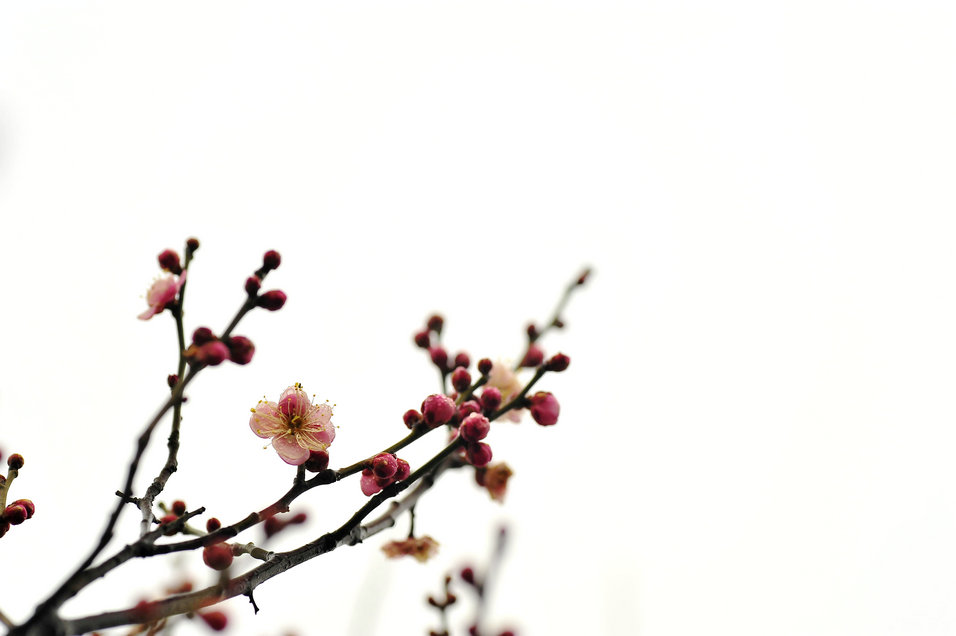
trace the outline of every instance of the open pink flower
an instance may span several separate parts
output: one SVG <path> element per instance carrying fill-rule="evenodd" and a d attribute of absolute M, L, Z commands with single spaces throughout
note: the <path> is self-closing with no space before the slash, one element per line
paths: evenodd
<path fill-rule="evenodd" d="M 173 301 L 186 280 L 186 270 L 179 276 L 169 276 L 157 279 L 147 292 L 146 298 L 149 308 L 137 317 L 142 320 L 147 320 L 164 310 L 167 304 Z"/>
<path fill-rule="evenodd" d="M 332 442 L 335 435 L 334 427 L 331 423 L 332 407 L 326 403 L 312 405 L 301 384 L 296 383 L 281 394 L 278 403 L 269 401 L 260 401 L 252 411 L 250 427 L 255 434 L 262 438 L 272 438 L 272 445 L 282 460 L 291 465 L 301 465 L 309 459 L 311 451 L 325 451 Z"/>

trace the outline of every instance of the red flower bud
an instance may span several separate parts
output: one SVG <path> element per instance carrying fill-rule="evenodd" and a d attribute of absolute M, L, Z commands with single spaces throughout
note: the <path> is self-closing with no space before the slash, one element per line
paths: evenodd
<path fill-rule="evenodd" d="M 426 349 L 430 347 L 430 334 L 428 330 L 424 330 L 419 332 L 414 335 L 414 341 L 416 345 L 420 348 L 426 348 Z"/>
<path fill-rule="evenodd" d="M 217 339 L 213 332 L 208 327 L 199 327 L 193 332 L 192 339 L 192 343 L 198 346 L 201 346 L 205 344 L 216 340 Z"/>
<path fill-rule="evenodd" d="M 401 459 L 397 459 L 397 468 L 396 472 L 393 476 L 393 481 L 400 481 L 406 479 L 411 474 L 410 466 L 407 461 Z"/>
<path fill-rule="evenodd" d="M 158 261 L 161 268 L 172 273 L 173 274 L 178 275 L 182 273 L 182 269 L 179 256 L 174 250 L 165 250 L 158 255 Z"/>
<path fill-rule="evenodd" d="M 254 275 L 247 278 L 245 283 L 244 288 L 246 292 L 249 296 L 255 296 L 261 288 L 261 279 L 257 276 Z"/>
<path fill-rule="evenodd" d="M 207 532 L 211 533 L 221 528 L 221 523 L 218 518 L 212 517 L 207 520 L 206 524 L 206 528 Z"/>
<path fill-rule="evenodd" d="M 186 248 L 189 253 L 195 252 L 199 248 L 200 244 L 199 240 L 193 237 L 186 240 Z"/>
<path fill-rule="evenodd" d="M 521 367 L 537 367 L 543 361 L 544 355 L 543 351 L 537 346 L 533 344 L 529 346 L 521 363 Z"/>
<path fill-rule="evenodd" d="M 27 499 L 20 499 L 13 502 L 13 504 L 22 506 L 26 509 L 27 515 L 27 519 L 31 519 L 34 514 L 35 510 L 35 505 L 31 500 Z"/>
<path fill-rule="evenodd" d="M 447 370 L 448 355 L 446 351 L 442 346 L 429 347 L 429 352 L 432 362 L 443 372 Z"/>
<path fill-rule="evenodd" d="M 22 468 L 24 464 L 24 459 L 22 455 L 18 454 L 12 454 L 7 460 L 7 464 L 10 469 L 14 470 L 18 470 Z"/>
<path fill-rule="evenodd" d="M 492 451 L 490 446 L 482 442 L 468 444 L 465 449 L 466 459 L 473 465 L 479 467 L 487 465 L 492 460 Z"/>
<path fill-rule="evenodd" d="M 209 342 L 201 346 L 198 351 L 197 360 L 201 363 L 212 366 L 216 366 L 220 364 L 230 356 L 230 351 L 226 344 L 217 340 L 218 341 Z"/>
<path fill-rule="evenodd" d="M 160 526 L 168 526 L 174 522 L 178 519 L 178 515 L 174 514 L 168 514 L 160 518 L 159 521 Z M 163 534 L 167 536 L 173 536 L 178 531 L 170 528 L 163 529 Z"/>
<path fill-rule="evenodd" d="M 410 409 L 403 414 L 403 419 L 406 426 L 410 429 L 422 422 L 423 418 L 421 413 L 418 410 Z"/>
<path fill-rule="evenodd" d="M 531 396 L 528 400 L 532 417 L 539 425 L 546 426 L 554 425 L 557 422 L 560 410 L 559 403 L 552 393 L 548 392 L 538 392 Z"/>
<path fill-rule="evenodd" d="M 464 392 L 471 385 L 471 374 L 463 367 L 459 366 L 453 371 L 451 379 L 452 385 L 458 392 Z"/>
<path fill-rule="evenodd" d="M 454 401 L 444 395 L 434 394 L 427 397 L 422 404 L 421 410 L 425 423 L 432 428 L 449 422 L 454 414 L 456 409 Z"/>
<path fill-rule="evenodd" d="M 330 458 L 328 452 L 324 451 L 310 451 L 310 455 L 304 464 L 305 469 L 311 472 L 319 472 L 328 468 Z"/>
<path fill-rule="evenodd" d="M 482 410 L 487 413 L 492 413 L 498 409 L 502 401 L 501 391 L 497 388 L 492 386 L 488 386 L 483 389 L 480 399 Z"/>
<path fill-rule="evenodd" d="M 570 363 L 570 358 L 566 355 L 562 353 L 557 353 L 549 359 L 546 366 L 547 370 L 555 372 L 562 372 L 567 369 Z"/>
<path fill-rule="evenodd" d="M 454 364 L 455 367 L 462 367 L 467 369 L 470 365 L 470 358 L 468 354 L 464 352 L 458 352 L 455 357 Z"/>
<path fill-rule="evenodd" d="M 187 510 L 187 507 L 185 502 L 181 500 L 175 500 L 171 505 L 171 510 L 177 517 L 185 514 Z"/>
<path fill-rule="evenodd" d="M 485 438 L 490 430 L 490 424 L 488 419 L 482 415 L 477 413 L 472 413 L 466 417 L 459 428 L 459 433 L 466 442 L 476 442 Z"/>
<path fill-rule="evenodd" d="M 277 269 L 281 262 L 280 254 L 274 250 L 268 250 L 263 257 L 263 268 L 265 271 L 269 271 Z"/>
<path fill-rule="evenodd" d="M 461 570 L 460 576 L 462 580 L 469 584 L 474 585 L 476 580 L 473 569 L 470 567 L 466 567 Z"/>
<path fill-rule="evenodd" d="M 286 294 L 280 290 L 271 290 L 259 296 L 256 301 L 257 306 L 272 311 L 280 310 L 287 300 Z"/>
<path fill-rule="evenodd" d="M 392 477 L 397 470 L 398 465 L 395 456 L 389 453 L 380 453 L 373 458 L 371 462 L 371 467 L 376 477 L 382 479 L 387 479 Z"/>
<path fill-rule="evenodd" d="M 440 334 L 442 330 L 444 321 L 440 315 L 436 314 L 430 317 L 427 322 L 427 326 L 429 330 L 434 331 Z"/>
<path fill-rule="evenodd" d="M 222 611 L 211 611 L 198 613 L 198 615 L 214 632 L 223 631 L 228 626 L 228 618 Z"/>
<path fill-rule="evenodd" d="M 252 359 L 255 351 L 255 347 L 251 340 L 243 336 L 231 336 L 226 344 L 229 350 L 229 359 L 233 362 L 240 365 L 248 364 Z"/>
<path fill-rule="evenodd" d="M 233 560 L 233 552 L 231 546 L 225 543 L 217 543 L 205 547 L 203 550 L 203 561 L 209 567 L 216 570 L 225 570 L 230 566 Z"/>
<path fill-rule="evenodd" d="M 480 373 L 484 376 L 489 375 L 492 369 L 493 365 L 491 360 L 487 358 L 483 358 L 479 360 L 477 367 Z"/>
<path fill-rule="evenodd" d="M 179 379 L 178 375 L 174 374 L 170 374 L 167 378 L 167 384 L 170 389 L 175 388 L 176 384 L 178 384 Z"/>
<path fill-rule="evenodd" d="M 24 522 L 28 517 L 28 513 L 26 507 L 19 504 L 9 504 L 0 516 L 5 521 L 13 525 L 18 525 Z"/>
<path fill-rule="evenodd" d="M 532 323 L 527 326 L 526 331 L 530 342 L 536 341 L 540 335 L 535 325 Z"/>

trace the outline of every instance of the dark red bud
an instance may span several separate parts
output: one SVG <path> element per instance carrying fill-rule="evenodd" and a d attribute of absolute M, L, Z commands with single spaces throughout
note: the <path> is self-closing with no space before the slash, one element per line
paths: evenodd
<path fill-rule="evenodd" d="M 14 470 L 18 470 L 22 468 L 24 464 L 24 459 L 22 455 L 18 454 L 12 454 L 7 460 L 7 464 L 10 469 Z"/>
<path fill-rule="evenodd" d="M 427 326 L 429 330 L 433 331 L 440 334 L 442 330 L 444 322 L 443 318 L 440 315 L 436 314 L 430 317 L 427 322 Z"/>
<path fill-rule="evenodd" d="M 233 336 L 228 339 L 227 345 L 229 350 L 229 359 L 233 362 L 240 365 L 248 364 L 252 359 L 255 351 L 255 347 L 251 340 L 243 336 Z"/>
<path fill-rule="evenodd" d="M 479 360 L 477 367 L 479 371 L 483 376 L 487 376 L 492 371 L 493 364 L 491 360 L 487 358 L 483 358 Z"/>
<path fill-rule="evenodd" d="M 311 472 L 318 472 L 327 469 L 330 461 L 328 452 L 324 451 L 310 451 L 310 456 L 304 464 L 305 469 Z"/>
<path fill-rule="evenodd" d="M 0 516 L 5 521 L 13 525 L 18 525 L 24 522 L 28 517 L 28 513 L 26 507 L 19 504 L 9 504 Z"/>
<path fill-rule="evenodd" d="M 210 533 L 215 531 L 221 528 L 221 523 L 218 518 L 212 517 L 207 520 L 206 525 L 206 530 Z"/>
<path fill-rule="evenodd" d="M 26 499 L 20 499 L 13 502 L 13 504 L 22 506 L 26 509 L 27 513 L 27 519 L 31 518 L 34 514 L 35 510 L 35 506 L 32 500 Z"/>
<path fill-rule="evenodd" d="M 469 584 L 474 585 L 475 583 L 475 577 L 473 569 L 470 567 L 466 567 L 461 570 L 460 576 L 462 580 Z"/>
<path fill-rule="evenodd" d="M 186 240 L 186 248 L 188 253 L 194 252 L 199 249 L 200 244 L 199 240 L 193 237 Z"/>
<path fill-rule="evenodd" d="M 422 422 L 422 416 L 420 412 L 414 409 L 410 409 L 403 414 L 403 419 L 406 426 L 410 429 Z"/>
<path fill-rule="evenodd" d="M 426 330 L 418 332 L 414 335 L 414 341 L 416 345 L 420 348 L 426 348 L 426 349 L 430 347 L 430 333 Z"/>
<path fill-rule="evenodd" d="M 222 611 L 211 611 L 207 612 L 198 613 L 199 617 L 214 631 L 223 631 L 228 626 L 228 617 Z"/>
<path fill-rule="evenodd" d="M 429 353 L 432 361 L 440 370 L 445 371 L 447 368 L 448 356 L 447 352 L 442 346 L 429 347 Z"/>
<path fill-rule="evenodd" d="M 406 479 L 411 474 L 410 466 L 407 461 L 401 459 L 397 459 L 397 468 L 396 472 L 393 476 L 394 481 L 400 481 Z"/>
<path fill-rule="evenodd" d="M 179 379 L 178 375 L 174 374 L 170 374 L 167 378 L 167 384 L 170 389 L 173 389 L 178 383 Z"/>
<path fill-rule="evenodd" d="M 535 325 L 532 323 L 527 326 L 526 330 L 529 340 L 529 341 L 533 342 L 538 339 L 539 335 L 540 335 Z"/>
<path fill-rule="evenodd" d="M 192 336 L 192 343 L 198 346 L 201 346 L 212 341 L 216 340 L 216 337 L 210 328 L 205 327 L 199 327 L 194 332 Z"/>
<path fill-rule="evenodd" d="M 529 346 L 521 363 L 521 367 L 536 367 L 542 363 L 544 356 L 543 350 L 533 344 Z"/>
<path fill-rule="evenodd" d="M 270 271 L 278 268 L 281 262 L 281 258 L 279 253 L 273 250 L 268 250 L 263 257 L 263 269 L 266 271 Z"/>
<path fill-rule="evenodd" d="M 558 353 L 551 357 L 547 363 L 547 370 L 555 372 L 562 372 L 567 369 L 570 363 L 570 357 L 562 353 Z"/>
<path fill-rule="evenodd" d="M 271 290 L 259 296 L 256 301 L 257 306 L 272 311 L 280 310 L 287 300 L 286 294 L 280 290 Z"/>
<path fill-rule="evenodd" d="M 181 516 L 185 514 L 187 509 L 186 503 L 181 500 L 177 500 L 172 503 L 171 508 L 172 512 L 177 516 Z"/>
<path fill-rule="evenodd" d="M 208 567 L 217 570 L 225 570 L 230 566 L 233 560 L 233 552 L 231 547 L 224 543 L 218 543 L 207 546 L 203 549 L 203 560 Z"/>
<path fill-rule="evenodd" d="M 392 477 L 397 470 L 397 461 L 394 455 L 387 453 L 380 453 L 373 458 L 371 462 L 371 467 L 376 477 L 382 479 L 387 479 Z"/>
<path fill-rule="evenodd" d="M 469 355 L 465 352 L 460 352 L 456 354 L 454 362 L 454 366 L 458 367 L 462 367 L 467 369 L 470 365 L 470 359 Z"/>
<path fill-rule="evenodd" d="M 473 465 L 479 467 L 487 465 L 492 460 L 492 452 L 491 448 L 488 444 L 481 442 L 469 443 L 466 447 L 465 451 L 467 460 Z"/>
<path fill-rule="evenodd" d="M 178 275 L 182 273 L 182 269 L 179 256 L 174 250 L 165 250 L 158 255 L 158 261 L 161 268 L 174 274 Z"/>
<path fill-rule="evenodd" d="M 495 387 L 485 387 L 481 394 L 480 401 L 483 411 L 487 413 L 491 413 L 497 410 L 501 404 L 502 400 L 502 396 L 500 390 Z"/>
<path fill-rule="evenodd" d="M 463 367 L 459 366 L 452 374 L 451 382 L 453 387 L 460 392 L 467 390 L 471 383 L 471 374 Z"/>
<path fill-rule="evenodd" d="M 254 275 L 247 278 L 244 286 L 246 293 L 250 296 L 255 296 L 261 288 L 261 279 L 257 276 Z"/>
<path fill-rule="evenodd" d="M 229 348 L 222 341 L 218 341 L 209 342 L 201 346 L 197 357 L 198 361 L 211 366 L 215 366 L 220 364 L 230 356 Z"/>

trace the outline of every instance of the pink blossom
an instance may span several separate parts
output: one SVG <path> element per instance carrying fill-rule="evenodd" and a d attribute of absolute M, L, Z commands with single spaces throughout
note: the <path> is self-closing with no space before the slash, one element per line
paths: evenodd
<path fill-rule="evenodd" d="M 164 310 L 167 304 L 173 301 L 185 282 L 187 272 L 184 271 L 180 276 L 169 276 L 157 279 L 147 292 L 146 298 L 149 308 L 137 317 L 142 320 L 147 320 Z"/>
<path fill-rule="evenodd" d="M 492 387 L 496 388 L 500 391 L 502 404 L 506 404 L 521 392 L 523 386 L 516 373 L 505 363 L 501 361 L 495 361 L 492 366 L 487 384 Z M 520 421 L 521 410 L 513 409 L 507 412 L 506 417 L 511 421 L 516 422 Z"/>
<path fill-rule="evenodd" d="M 412 556 L 421 562 L 425 562 L 437 553 L 439 545 L 434 539 L 427 535 L 420 538 L 410 538 L 400 541 L 392 541 L 382 546 L 382 549 L 388 558 L 396 558 L 402 556 Z"/>
<path fill-rule="evenodd" d="M 272 438 L 272 445 L 282 460 L 291 465 L 301 465 L 309 459 L 311 451 L 325 451 L 332 442 L 335 435 L 334 427 L 331 423 L 332 407 L 326 403 L 312 405 L 301 384 L 296 383 L 281 394 L 278 403 L 269 401 L 260 401 L 252 411 L 250 427 L 255 434 L 262 438 Z"/>
<path fill-rule="evenodd" d="M 557 400 L 551 392 L 537 392 L 529 398 L 530 409 L 533 419 L 539 424 L 543 426 L 548 426 L 553 425 L 557 422 L 560 411 L 560 406 Z"/>

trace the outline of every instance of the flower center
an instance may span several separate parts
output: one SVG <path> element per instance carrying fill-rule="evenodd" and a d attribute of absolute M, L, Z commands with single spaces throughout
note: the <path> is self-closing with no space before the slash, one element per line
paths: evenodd
<path fill-rule="evenodd" d="M 289 417 L 288 425 L 291 431 L 296 431 L 300 430 L 303 424 L 303 418 L 299 415 L 293 415 L 290 419 Z"/>

